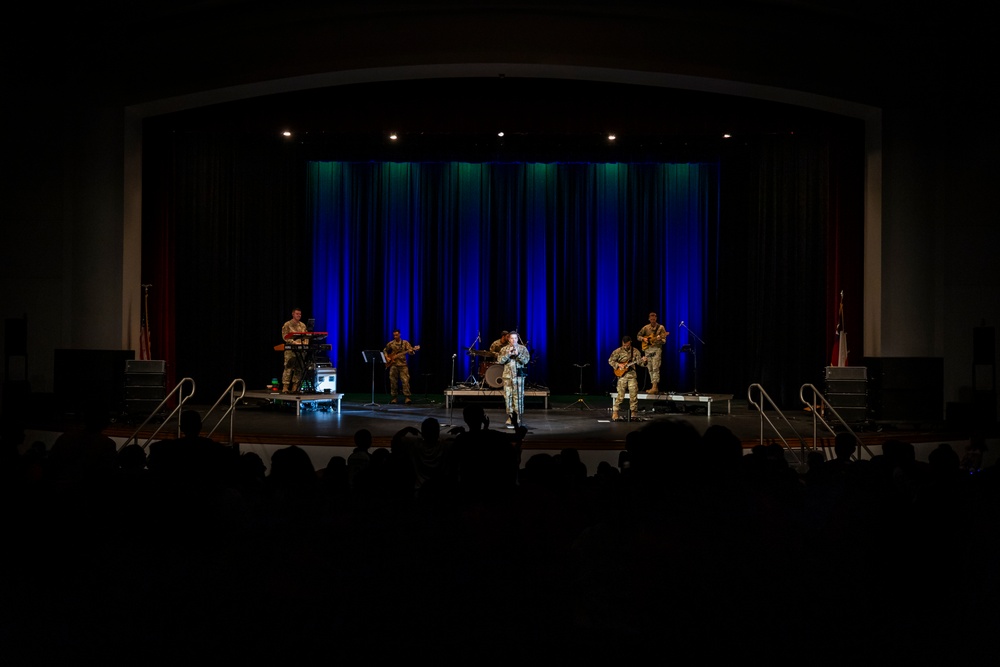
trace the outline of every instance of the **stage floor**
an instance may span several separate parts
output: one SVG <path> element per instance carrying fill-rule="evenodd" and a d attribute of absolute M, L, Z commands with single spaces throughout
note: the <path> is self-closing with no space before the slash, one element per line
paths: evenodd
<path fill-rule="evenodd" d="M 309 402 L 307 395 L 297 404 L 286 403 L 275 404 L 263 398 L 246 397 L 238 407 L 232 421 L 233 441 L 240 443 L 353 447 L 353 433 L 366 428 L 373 434 L 374 446 L 388 446 L 394 434 L 406 426 L 418 427 L 428 416 L 437 419 L 444 430 L 463 424 L 462 409 L 470 401 L 482 403 L 494 429 L 504 430 L 505 416 L 502 395 L 491 394 L 479 396 L 414 395 L 412 404 L 390 404 L 388 395 L 342 394 L 339 412 L 332 401 Z M 640 398 L 639 422 L 611 422 L 611 396 L 605 395 L 561 395 L 548 397 L 548 410 L 538 401 L 527 404 L 523 420 L 528 432 L 523 444 L 524 450 L 559 450 L 569 447 L 585 450 L 622 450 L 628 433 L 655 419 L 685 419 L 702 433 L 712 424 L 726 426 L 749 448 L 761 441 L 761 416 L 741 397 L 717 402 L 709 416 L 706 402 L 671 401 L 663 395 L 645 400 Z M 878 444 L 891 437 L 913 442 L 966 440 L 969 435 L 949 432 L 943 423 L 911 424 L 885 422 L 851 426 L 864 443 Z M 791 425 L 790 429 L 773 412 L 767 414 L 779 428 L 780 436 L 796 447 L 800 437 L 812 443 L 814 421 L 811 412 L 801 410 L 784 413 Z M 227 442 L 230 426 L 228 420 L 216 426 L 220 413 L 205 418 L 205 432 L 215 428 L 214 439 Z M 109 431 L 112 436 L 127 437 L 133 434 L 136 424 L 117 423 Z M 779 437 L 765 422 L 762 435 L 765 442 Z M 833 439 L 821 426 L 816 430 L 820 439 Z M 192 405 L 204 415 L 209 406 Z M 729 399 L 730 395 L 711 394 Z"/>
<path fill-rule="evenodd" d="M 394 435 L 405 427 L 418 427 L 428 416 L 437 419 L 444 433 L 455 426 L 463 426 L 462 408 L 471 401 L 482 404 L 494 430 L 506 431 L 502 392 L 489 392 L 475 395 L 415 394 L 411 404 L 390 404 L 388 394 L 338 394 L 339 402 L 328 394 L 274 402 L 274 395 L 261 392 L 244 397 L 230 419 L 219 422 L 224 410 L 217 408 L 214 415 L 206 414 L 210 405 L 194 404 L 189 406 L 202 414 L 205 424 L 203 431 L 217 441 L 238 444 L 240 451 L 255 451 L 268 463 L 274 450 L 295 444 L 306 449 L 317 468 L 325 467 L 332 456 L 349 456 L 357 430 L 366 429 L 373 433 L 373 447 L 388 447 Z M 784 441 L 799 454 L 789 456 L 790 464 L 800 457 L 800 437 L 811 448 L 813 440 L 813 415 L 807 410 L 786 410 L 789 427 L 776 413 L 768 411 L 768 417 L 779 429 L 777 433 L 751 408 L 745 396 L 705 393 L 716 398 L 710 416 L 708 402 L 669 400 L 669 395 L 640 396 L 639 421 L 611 422 L 612 397 L 607 394 L 557 395 L 528 399 L 523 420 L 528 432 L 522 443 L 523 461 L 537 453 L 557 453 L 567 448 L 576 448 L 592 474 L 601 460 L 616 464 L 628 434 L 653 420 L 684 419 L 701 434 L 711 425 L 724 425 L 740 439 L 746 451 L 762 441 Z M 969 433 L 950 430 L 942 423 L 869 422 L 851 426 L 864 445 L 877 455 L 883 442 L 891 438 L 913 443 L 921 460 L 940 442 L 950 442 L 960 454 L 968 443 Z M 164 424 L 162 414 L 137 431 L 142 419 L 121 417 L 104 430 L 120 444 L 175 437 L 176 421 Z M 50 446 L 64 426 L 63 412 L 43 410 L 44 415 L 36 415 L 28 427 L 28 442 L 41 439 Z M 832 435 L 820 426 L 816 430 L 820 446 L 832 447 Z"/>

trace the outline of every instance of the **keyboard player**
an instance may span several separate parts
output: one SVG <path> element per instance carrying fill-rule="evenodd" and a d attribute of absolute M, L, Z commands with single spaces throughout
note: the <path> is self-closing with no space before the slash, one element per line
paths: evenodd
<path fill-rule="evenodd" d="M 293 308 L 290 319 L 282 326 L 282 341 L 285 345 L 284 358 L 284 369 L 282 375 L 282 394 L 297 393 L 304 375 L 304 355 L 297 353 L 291 346 L 305 344 L 307 339 L 303 336 L 297 337 L 293 334 L 306 334 L 307 326 L 302 320 L 302 311 L 298 308 Z"/>

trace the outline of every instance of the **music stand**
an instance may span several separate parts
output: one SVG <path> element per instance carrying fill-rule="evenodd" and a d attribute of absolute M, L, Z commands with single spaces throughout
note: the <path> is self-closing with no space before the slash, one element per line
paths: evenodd
<path fill-rule="evenodd" d="M 381 406 L 374 401 L 375 379 L 374 381 L 375 365 L 376 362 L 386 363 L 385 354 L 380 350 L 364 350 L 362 352 L 364 361 L 371 364 L 371 402 L 362 407 L 379 407 Z"/>
<path fill-rule="evenodd" d="M 591 408 L 582 397 L 586 395 L 583 389 L 583 369 L 591 364 L 588 363 L 584 364 L 572 364 L 579 369 L 579 388 L 576 395 L 581 396 L 575 402 L 562 409 L 568 409 L 577 405 L 580 404 L 586 409 L 591 410 Z"/>

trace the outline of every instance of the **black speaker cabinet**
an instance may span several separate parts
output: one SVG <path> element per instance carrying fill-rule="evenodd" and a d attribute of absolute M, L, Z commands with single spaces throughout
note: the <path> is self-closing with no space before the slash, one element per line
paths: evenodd
<path fill-rule="evenodd" d="M 831 366 L 825 368 L 825 389 L 824 394 L 829 404 L 843 420 L 849 424 L 862 423 L 868 418 L 868 392 L 867 367 L 837 367 Z"/>
<path fill-rule="evenodd" d="M 127 413 L 133 415 L 147 415 L 152 413 L 166 396 L 166 375 L 165 362 L 161 360 L 128 360 L 125 366 L 124 382 L 125 408 Z"/>

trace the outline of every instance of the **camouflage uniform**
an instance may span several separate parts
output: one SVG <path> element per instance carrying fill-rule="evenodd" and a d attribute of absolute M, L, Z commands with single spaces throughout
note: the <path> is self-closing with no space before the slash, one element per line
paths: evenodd
<path fill-rule="evenodd" d="M 616 415 L 624 398 L 626 387 L 629 394 L 629 404 L 630 412 L 634 418 L 637 413 L 637 400 L 638 388 L 637 377 L 634 364 L 626 370 L 624 374 L 617 379 L 617 394 L 613 406 L 613 411 Z M 612 353 L 608 361 L 611 366 L 617 369 L 619 364 L 626 363 L 645 364 L 644 360 L 640 352 L 634 346 L 628 349 L 622 345 Z"/>
<path fill-rule="evenodd" d="M 498 357 L 500 352 L 508 343 L 506 335 L 493 342 L 490 346 L 489 351 Z"/>
<path fill-rule="evenodd" d="M 302 367 L 301 359 L 299 355 L 289 349 L 292 345 L 297 344 L 292 340 L 288 340 L 284 337 L 290 333 L 303 333 L 307 332 L 307 327 L 306 323 L 292 319 L 286 322 L 282 328 L 282 340 L 285 345 L 284 358 L 284 368 L 281 380 L 283 385 L 291 384 L 296 386 L 300 384 L 304 371 Z"/>
<path fill-rule="evenodd" d="M 521 415 L 524 411 L 524 389 L 526 374 L 526 367 L 530 360 L 530 353 L 526 347 L 520 344 L 512 345 L 508 344 L 499 351 L 498 363 L 503 365 L 503 380 L 506 411 L 508 415 L 515 414 Z M 516 356 L 511 355 L 516 351 Z"/>
<path fill-rule="evenodd" d="M 407 355 L 413 353 L 414 349 L 407 340 L 402 339 L 398 341 L 392 340 L 384 347 L 384 353 L 393 357 L 389 367 L 390 389 L 390 396 L 395 400 L 399 383 L 402 382 L 402 393 L 408 400 L 411 394 L 409 381 L 410 380 L 407 362 Z"/>
<path fill-rule="evenodd" d="M 647 363 L 650 379 L 653 385 L 658 385 L 660 377 L 659 371 L 662 360 L 662 351 L 664 340 L 657 340 L 658 341 L 647 344 L 644 353 L 647 358 Z M 647 337 L 658 337 L 665 340 L 667 333 L 664 326 L 658 323 L 654 324 L 651 323 L 644 326 L 639 330 L 637 340 Z"/>

